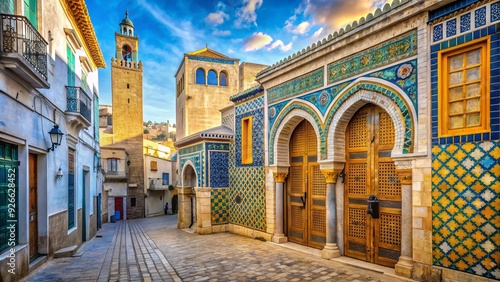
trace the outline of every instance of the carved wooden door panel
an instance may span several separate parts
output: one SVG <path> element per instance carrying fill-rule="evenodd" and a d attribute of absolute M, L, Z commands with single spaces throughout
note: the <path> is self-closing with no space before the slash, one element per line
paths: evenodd
<path fill-rule="evenodd" d="M 326 232 L 326 210 L 325 206 L 326 196 L 326 183 L 317 163 L 317 139 L 315 131 L 308 121 L 302 121 L 295 129 L 292 135 L 290 143 L 290 168 L 287 186 L 287 233 L 289 241 L 322 249 L 325 244 Z"/>
<path fill-rule="evenodd" d="M 373 105 L 368 105 L 359 110 L 350 121 L 346 133 L 346 156 L 345 199 L 345 250 L 346 255 L 371 262 L 392 267 L 397 263 L 401 249 L 401 186 L 391 154 L 394 144 L 394 126 L 390 117 L 383 109 Z M 373 199 L 373 204 L 368 203 L 369 196 Z"/>

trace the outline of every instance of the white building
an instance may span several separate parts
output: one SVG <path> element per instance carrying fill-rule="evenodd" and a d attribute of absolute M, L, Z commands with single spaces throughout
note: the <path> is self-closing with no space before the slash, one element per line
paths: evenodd
<path fill-rule="evenodd" d="M 99 155 L 98 116 L 98 69 L 105 66 L 84 0 L 72 0 L 58 1 L 54 0 L 38 1 L 7 0 L 0 2 L 0 18 L 2 30 L 2 39 L 0 43 L 0 152 L 0 243 L 0 281 L 15 281 L 62 248 L 71 247 L 75 250 L 84 241 L 94 236 L 100 223 L 100 212 L 99 205 L 102 181 L 98 166 Z M 60 144 L 53 145 L 49 131 L 58 129 L 62 132 Z"/>

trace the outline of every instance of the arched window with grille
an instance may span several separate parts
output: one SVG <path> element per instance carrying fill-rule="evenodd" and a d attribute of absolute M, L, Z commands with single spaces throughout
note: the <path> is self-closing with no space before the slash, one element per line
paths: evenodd
<path fill-rule="evenodd" d="M 225 71 L 221 71 L 220 73 L 219 82 L 219 86 L 227 86 L 227 73 Z"/>
<path fill-rule="evenodd" d="M 205 70 L 201 68 L 198 68 L 196 71 L 196 84 L 206 84 L 205 77 Z"/>
<path fill-rule="evenodd" d="M 218 85 L 217 74 L 214 70 L 210 70 L 208 73 L 208 85 Z"/>

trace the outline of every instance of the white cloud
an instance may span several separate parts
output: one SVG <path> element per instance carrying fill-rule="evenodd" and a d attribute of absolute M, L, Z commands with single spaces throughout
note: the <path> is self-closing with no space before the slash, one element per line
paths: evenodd
<path fill-rule="evenodd" d="M 243 27 L 247 27 L 248 25 L 252 23 L 256 26 L 257 25 L 256 21 L 257 17 L 257 15 L 255 11 L 261 7 L 263 2 L 263 0 L 243 0 L 243 2 L 244 6 L 237 12 L 237 19 L 235 22 L 235 26 L 239 28 Z"/>
<path fill-rule="evenodd" d="M 225 20 L 227 20 L 230 18 L 229 15 L 222 11 L 217 11 L 219 12 L 214 12 L 209 14 L 205 19 L 205 22 L 210 25 L 217 26 L 223 24 Z"/>
<path fill-rule="evenodd" d="M 310 28 L 311 26 L 309 22 L 305 21 L 301 23 L 296 27 L 295 28 L 292 32 L 298 34 L 303 34 L 307 32 Z"/>
<path fill-rule="evenodd" d="M 235 50 L 231 49 L 230 47 L 228 50 L 228 54 L 232 54 L 236 53 Z"/>
<path fill-rule="evenodd" d="M 271 43 L 273 39 L 270 35 L 265 34 L 261 32 L 257 32 L 248 38 L 243 41 L 244 50 L 247 51 L 255 51 L 263 48 L 267 45 Z"/>
<path fill-rule="evenodd" d="M 222 37 L 231 35 L 231 31 L 229 30 L 219 30 L 217 29 L 212 32 L 212 35 L 217 36 L 218 36 Z"/>
<path fill-rule="evenodd" d="M 316 32 L 315 31 L 312 37 L 310 38 L 314 39 L 317 39 L 321 37 L 323 35 L 324 27 L 319 28 Z"/>
<path fill-rule="evenodd" d="M 285 45 L 282 40 L 279 40 L 275 41 L 270 45 L 266 48 L 269 51 L 279 47 L 279 49 L 283 52 L 285 52 L 291 50 L 292 46 L 292 42 L 288 43 L 290 44 Z"/>

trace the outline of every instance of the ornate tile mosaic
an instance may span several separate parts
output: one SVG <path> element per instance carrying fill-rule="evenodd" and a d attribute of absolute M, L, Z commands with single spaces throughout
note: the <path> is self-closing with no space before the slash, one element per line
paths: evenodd
<path fill-rule="evenodd" d="M 478 28 L 483 26 L 486 25 L 486 7 L 482 7 L 478 9 L 477 8 L 474 12 L 475 18 L 475 27 Z"/>
<path fill-rule="evenodd" d="M 236 60 L 217 58 L 206 57 L 196 56 L 188 56 L 189 61 L 190 60 L 194 60 L 208 62 L 224 64 L 227 64 L 234 65 L 235 61 Z"/>
<path fill-rule="evenodd" d="M 434 42 L 439 41 L 443 39 L 443 26 L 442 24 L 438 24 L 433 27 L 433 40 Z"/>
<path fill-rule="evenodd" d="M 490 3 L 485 3 L 490 1 L 478 1 L 460 0 L 449 4 L 444 7 L 430 13 L 430 18 L 432 30 L 432 41 L 435 43 L 462 35 L 468 32 L 480 29 L 491 24 L 496 23 L 500 20 L 500 2 Z M 455 27 L 456 32 L 451 32 L 452 26 L 451 28 L 452 22 L 458 23 L 459 29 Z M 446 31 L 445 33 L 443 24 L 446 24 Z M 475 1 L 474 5 L 471 4 Z M 440 12 L 441 9 L 444 12 Z"/>
<path fill-rule="evenodd" d="M 487 142 L 439 145 L 433 146 L 432 153 L 432 184 L 433 244 L 433 264 L 439 266 L 466 272 L 489 278 L 500 279 L 500 271 L 498 267 L 500 255 L 500 204 L 500 143 L 497 141 Z"/>
<path fill-rule="evenodd" d="M 462 33 L 467 31 L 470 30 L 471 26 L 471 15 L 472 14 L 468 13 L 461 16 L 460 17 L 460 32 Z M 436 41 L 435 39 L 434 41 Z"/>
<path fill-rule="evenodd" d="M 359 74 L 384 65 L 404 59 L 417 54 L 417 30 L 412 31 L 383 43 L 360 53 L 335 62 L 328 65 L 328 84 Z"/>
<path fill-rule="evenodd" d="M 240 104 L 235 107 L 235 112 L 243 114 L 237 114 L 235 120 L 235 138 L 236 166 L 264 166 L 264 113 L 263 109 L 264 101 L 263 96 L 260 97 L 246 102 L 247 103 Z M 242 154 L 241 153 L 241 143 L 242 139 L 241 126 L 241 119 L 252 115 L 252 157 L 253 163 L 249 164 L 242 164 L 241 161 Z"/>
<path fill-rule="evenodd" d="M 235 114 L 236 116 L 262 108 L 264 104 L 264 97 L 262 94 L 261 96 L 243 103 L 239 104 L 235 107 Z"/>
<path fill-rule="evenodd" d="M 500 2 L 496 2 L 496 3 L 491 4 L 490 10 L 491 12 L 491 16 L 490 21 L 493 22 L 500 20 Z"/>
<path fill-rule="evenodd" d="M 178 157 L 180 161 L 180 168 L 179 175 L 181 176 L 179 180 L 182 186 L 183 185 L 182 181 L 183 169 L 186 162 L 190 161 L 194 164 L 197 177 L 197 185 L 200 187 L 204 187 L 206 182 L 205 179 L 205 155 L 203 151 L 203 144 L 199 144 L 185 148 L 180 149 Z"/>
<path fill-rule="evenodd" d="M 264 167 L 233 167 L 230 171 L 229 214 L 229 222 L 236 224 L 263 231 L 266 231 L 265 210 L 265 182 Z"/>
<path fill-rule="evenodd" d="M 500 25 L 497 24 L 488 26 L 478 30 L 460 35 L 456 38 L 441 42 L 430 47 L 431 51 L 430 57 L 431 61 L 431 113 L 432 145 L 440 145 L 456 143 L 473 142 L 492 140 L 500 140 L 500 87 L 498 86 L 500 82 L 500 50 Z M 490 123 L 491 131 L 486 133 L 476 134 L 459 135 L 450 137 L 439 137 L 438 132 L 438 52 L 442 50 L 490 35 L 490 42 L 491 46 L 490 55 L 490 70 Z"/>
<path fill-rule="evenodd" d="M 448 37 L 453 36 L 455 35 L 457 30 L 456 31 L 457 19 L 453 19 L 446 22 L 446 36 Z"/>
<path fill-rule="evenodd" d="M 320 159 L 325 160 L 327 155 L 326 148 L 327 131 L 337 110 L 346 99 L 361 89 L 371 90 L 382 94 L 393 100 L 400 109 L 405 124 L 403 153 L 408 153 L 413 151 L 414 127 L 414 123 L 409 105 L 406 102 L 397 92 L 378 84 L 372 83 L 359 83 L 352 86 L 351 81 L 323 90 L 331 97 L 327 99 L 332 101 L 336 99 L 339 93 L 348 87 L 352 87 L 344 93 L 335 103 L 326 117 L 325 122 L 318 114 L 317 109 L 305 104 L 295 102 L 291 104 L 284 102 L 270 106 L 269 112 L 274 108 L 274 111 L 280 110 L 274 115 L 269 114 L 269 164 L 274 164 L 274 144 L 277 131 L 279 125 L 289 112 L 295 109 L 301 109 L 305 111 L 313 117 L 320 131 Z M 408 94 L 415 109 L 417 102 L 417 89 L 416 60 L 412 60 L 386 69 L 368 74 L 365 76 L 382 78 L 401 87 Z M 321 95 L 324 91 L 321 91 L 302 96 L 301 99 L 311 102 L 312 97 Z M 321 103 L 319 100 L 314 102 Z"/>
<path fill-rule="evenodd" d="M 225 188 L 220 188 L 216 189 L 211 189 L 211 221 L 212 225 L 228 223 L 228 218 L 229 206 L 228 201 L 229 189 Z"/>
<path fill-rule="evenodd" d="M 267 90 L 268 102 L 271 103 L 290 97 L 301 94 L 306 92 L 324 86 L 324 74 L 323 67 L 314 71 L 274 87 Z"/>
<path fill-rule="evenodd" d="M 225 187 L 229 187 L 229 167 L 228 152 L 213 151 L 209 151 L 209 171 L 210 187 L 215 188 Z"/>

